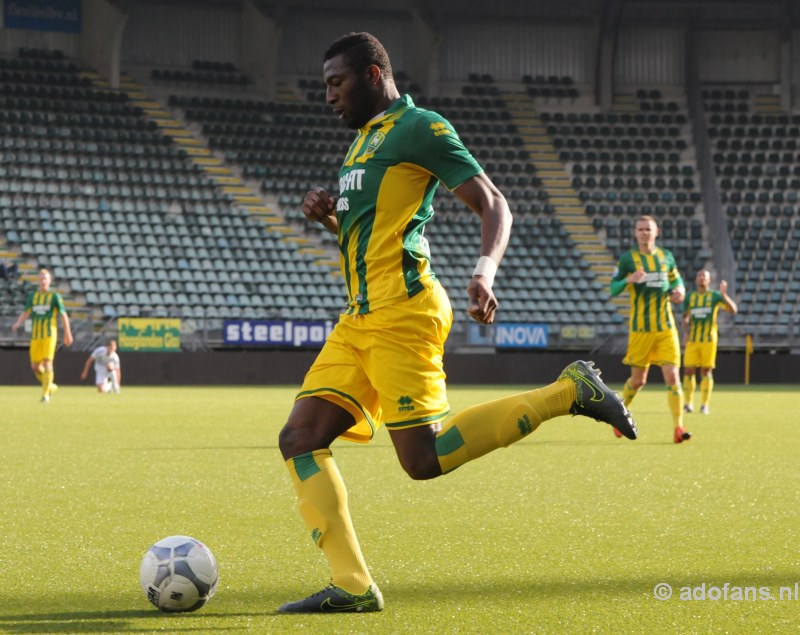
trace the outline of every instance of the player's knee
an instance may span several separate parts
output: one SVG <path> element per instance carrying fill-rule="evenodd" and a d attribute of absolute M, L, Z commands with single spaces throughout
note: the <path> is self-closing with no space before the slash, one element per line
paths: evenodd
<path fill-rule="evenodd" d="M 428 480 L 440 476 L 442 473 L 441 467 L 435 455 L 419 455 L 411 457 L 400 457 L 400 461 L 401 465 L 410 478 L 414 480 Z"/>
<path fill-rule="evenodd" d="M 278 439 L 279 448 L 283 456 L 287 459 L 303 453 L 303 451 L 297 449 L 302 436 L 296 426 L 293 426 L 287 422 L 280 431 Z"/>
<path fill-rule="evenodd" d="M 642 378 L 640 379 L 630 379 L 630 383 L 633 389 L 635 390 L 639 390 L 643 388 L 646 384 L 647 383 L 646 379 Z"/>

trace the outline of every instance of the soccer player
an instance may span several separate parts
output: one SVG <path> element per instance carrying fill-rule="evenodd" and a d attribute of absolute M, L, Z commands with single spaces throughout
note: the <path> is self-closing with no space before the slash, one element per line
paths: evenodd
<path fill-rule="evenodd" d="M 86 361 L 85 365 L 81 374 L 81 379 L 85 380 L 88 375 L 89 368 L 94 362 L 95 372 L 95 384 L 99 393 L 108 393 L 111 389 L 115 394 L 119 394 L 121 382 L 121 366 L 119 357 L 117 353 L 117 344 L 115 340 L 109 340 L 108 345 L 96 347 Z"/>
<path fill-rule="evenodd" d="M 679 336 L 670 301 L 677 304 L 684 300 L 685 288 L 672 253 L 655 245 L 659 233 L 656 220 L 649 216 L 639 216 L 635 222 L 634 229 L 637 246 L 623 254 L 618 262 L 610 284 L 610 294 L 615 297 L 627 289 L 630 297 L 629 336 L 627 353 L 622 363 L 631 366 L 631 374 L 623 389 L 623 403 L 627 407 L 646 383 L 651 364 L 660 366 L 668 392 L 668 403 L 674 423 L 673 439 L 676 444 L 690 440 L 692 434 L 683 428 L 683 393 L 679 375 L 680 361 L 680 345 Z"/>
<path fill-rule="evenodd" d="M 341 266 L 350 302 L 307 374 L 290 415 L 279 436 L 279 445 L 298 497 L 300 513 L 314 542 L 324 553 L 332 572 L 331 584 L 312 596 L 280 606 L 279 613 L 381 611 L 384 601 L 366 566 L 350 517 L 345 486 L 329 446 L 338 438 L 368 443 L 381 423 L 386 425 L 400 464 L 412 479 L 433 479 L 500 447 L 506 447 L 533 432 L 543 421 L 570 413 L 585 415 L 611 424 L 630 440 L 637 437 L 636 427 L 620 398 L 604 384 L 590 362 L 573 361 L 551 385 L 466 409 L 445 423 L 449 411 L 443 367 L 444 346 L 453 318 L 448 297 L 432 271 L 428 244 L 422 231 L 434 212 L 430 204 L 440 181 L 481 218 L 481 248 L 475 271 L 466 285 L 470 317 L 485 325 L 494 322 L 498 304 L 491 285 L 509 239 L 512 218 L 506 201 L 461 142 L 451 124 L 437 113 L 417 108 L 410 97 L 397 92 L 388 55 L 379 41 L 369 33 L 351 33 L 335 41 L 324 54 L 323 72 L 327 102 L 356 136 L 340 167 L 338 196 L 319 189 L 306 193 L 302 206 L 303 215 L 338 234 Z"/>
<path fill-rule="evenodd" d="M 713 375 L 716 360 L 718 336 L 718 326 L 717 321 L 719 308 L 735 315 L 739 308 L 727 293 L 727 281 L 721 280 L 718 291 L 710 291 L 711 275 L 707 269 L 699 270 L 696 276 L 696 290 L 691 292 L 686 298 L 683 306 L 684 342 L 685 346 L 684 359 L 684 376 L 683 387 L 685 395 L 685 412 L 692 413 L 694 393 L 696 388 L 696 369 L 700 367 L 702 402 L 700 408 L 700 414 L 710 414 L 709 403 L 714 384 Z"/>
<path fill-rule="evenodd" d="M 57 389 L 54 379 L 53 364 L 57 342 L 57 316 L 60 316 L 63 330 L 63 339 L 65 346 L 71 346 L 73 338 L 69 319 L 64 307 L 62 295 L 49 289 L 53 280 L 49 270 L 42 268 L 39 273 L 39 289 L 29 294 L 24 310 L 11 327 L 15 333 L 30 315 L 32 320 L 32 331 L 29 351 L 32 370 L 42 386 L 43 391 L 41 401 L 45 403 L 49 402 L 52 395 Z"/>

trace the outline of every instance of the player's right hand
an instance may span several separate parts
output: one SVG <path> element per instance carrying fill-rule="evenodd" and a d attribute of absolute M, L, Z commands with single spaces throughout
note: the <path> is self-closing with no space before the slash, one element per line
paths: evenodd
<path fill-rule="evenodd" d="M 499 304 L 490 285 L 488 285 L 484 276 L 473 276 L 468 283 L 467 291 L 469 299 L 468 313 L 471 318 L 482 324 L 490 324 L 494 322 L 496 312 Z"/>
<path fill-rule="evenodd" d="M 317 188 L 306 193 L 301 209 L 306 218 L 313 221 L 324 223 L 327 218 L 336 213 L 336 197 L 330 195 L 327 191 L 322 188 Z"/>
<path fill-rule="evenodd" d="M 644 270 L 640 268 L 633 272 L 628 278 L 629 283 L 637 284 L 642 282 L 646 279 L 646 274 Z"/>

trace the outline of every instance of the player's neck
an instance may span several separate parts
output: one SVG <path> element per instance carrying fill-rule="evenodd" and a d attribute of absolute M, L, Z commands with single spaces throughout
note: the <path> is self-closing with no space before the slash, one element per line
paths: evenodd
<path fill-rule="evenodd" d="M 647 255 L 652 255 L 656 249 L 655 244 L 647 244 L 643 245 L 641 243 L 638 247 L 639 251 Z"/>

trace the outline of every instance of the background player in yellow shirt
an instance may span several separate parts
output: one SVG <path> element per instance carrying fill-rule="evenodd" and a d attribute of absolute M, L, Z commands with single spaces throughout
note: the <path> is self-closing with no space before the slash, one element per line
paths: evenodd
<path fill-rule="evenodd" d="M 660 366 L 668 392 L 668 404 L 673 417 L 674 428 L 673 441 L 679 443 L 689 440 L 692 435 L 683 426 L 683 395 L 680 379 L 680 340 L 670 302 L 678 304 L 684 300 L 685 288 L 671 251 L 656 246 L 659 226 L 654 218 L 645 215 L 637 218 L 634 227 L 637 246 L 620 257 L 610 285 L 610 294 L 615 297 L 627 289 L 630 295 L 629 339 L 627 354 L 622 362 L 631 367 L 631 375 L 623 389 L 624 404 L 628 406 L 638 392 L 646 384 L 651 364 Z"/>
<path fill-rule="evenodd" d="M 382 423 L 386 426 L 402 467 L 412 479 L 432 479 L 501 447 L 506 447 L 533 432 L 543 421 L 566 414 L 583 414 L 611 424 L 628 438 L 636 438 L 636 427 L 618 396 L 604 385 L 590 362 L 572 362 L 551 385 L 466 409 L 445 422 L 449 412 L 443 366 L 444 345 L 453 320 L 449 299 L 434 273 L 424 227 L 433 215 L 432 198 L 440 181 L 480 217 L 481 247 L 475 272 L 465 284 L 470 301 L 469 316 L 483 324 L 494 322 L 498 303 L 491 286 L 507 245 L 512 221 L 506 200 L 469 153 L 448 121 L 436 113 L 416 107 L 408 95 L 399 95 L 387 53 L 379 41 L 368 33 L 352 33 L 334 42 L 324 55 L 323 75 L 327 87 L 326 99 L 335 114 L 357 133 L 340 169 L 338 197 L 319 188 L 306 194 L 302 207 L 304 215 L 338 235 L 341 267 L 350 301 L 307 374 L 288 419 L 279 436 L 279 445 L 298 497 L 300 513 L 315 544 L 324 552 L 332 572 L 331 584 L 315 594 L 279 607 L 281 613 L 365 612 L 382 610 L 383 598 L 370 575 L 355 534 L 348 509 L 346 489 L 329 446 L 339 437 L 366 443 Z"/>
<path fill-rule="evenodd" d="M 711 275 L 707 269 L 699 270 L 696 276 L 696 290 L 691 292 L 684 301 L 684 313 L 683 317 L 685 350 L 684 355 L 684 380 L 683 384 L 685 399 L 684 410 L 689 413 L 693 412 L 693 400 L 696 387 L 696 369 L 700 367 L 702 400 L 700 408 L 701 414 L 710 414 L 709 403 L 714 384 L 713 373 L 716 363 L 718 335 L 718 311 L 722 309 L 735 315 L 739 308 L 727 293 L 728 284 L 724 279 L 720 282 L 719 291 L 710 291 Z"/>
<path fill-rule="evenodd" d="M 65 346 L 71 346 L 73 339 L 69 319 L 64 307 L 62 296 L 58 293 L 50 290 L 52 279 L 51 273 L 46 268 L 39 271 L 39 289 L 29 294 L 24 310 L 12 326 L 13 331 L 17 331 L 29 316 L 33 319 L 29 352 L 32 370 L 42 386 L 42 402 L 47 403 L 57 387 L 54 381 L 53 364 L 57 342 L 57 316 L 60 316 L 64 333 L 63 338 Z"/>

